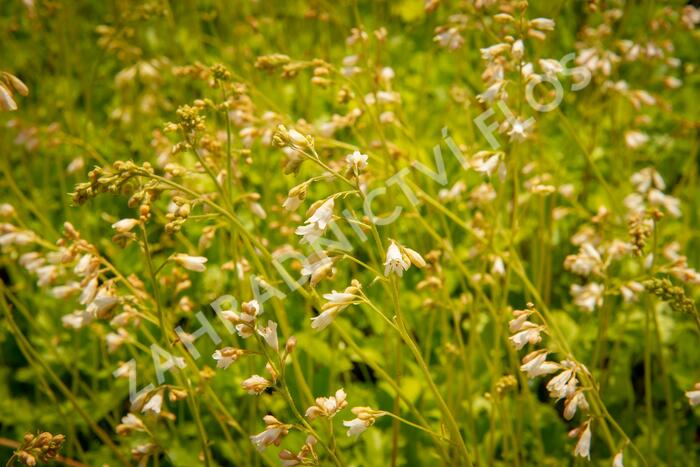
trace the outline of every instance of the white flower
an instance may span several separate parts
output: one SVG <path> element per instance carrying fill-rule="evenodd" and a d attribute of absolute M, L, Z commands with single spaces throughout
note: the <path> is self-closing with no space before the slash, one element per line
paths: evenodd
<path fill-rule="evenodd" d="M 579 307 L 585 311 L 592 312 L 597 307 L 603 305 L 603 300 L 604 286 L 594 282 L 581 286 L 577 284 L 572 284 L 570 291 L 574 299 L 574 303 Z"/>
<path fill-rule="evenodd" d="M 54 287 L 51 292 L 54 297 L 61 299 L 66 299 L 81 290 L 80 284 L 74 281 L 72 281 L 60 286 Z"/>
<path fill-rule="evenodd" d="M 527 139 L 529 135 L 528 130 L 530 126 L 527 122 L 516 118 L 512 120 L 510 127 L 507 133 L 510 137 L 511 141 L 521 142 Z"/>
<path fill-rule="evenodd" d="M 93 262 L 93 257 L 89 254 L 84 254 L 80 259 L 74 268 L 74 273 L 80 277 L 84 277 L 90 275 L 95 268 L 96 267 Z"/>
<path fill-rule="evenodd" d="M 343 421 L 344 426 L 348 427 L 347 436 L 350 437 L 358 437 L 370 426 L 367 422 L 362 420 L 358 418 L 356 418 L 349 421 Z"/>
<path fill-rule="evenodd" d="M 555 26 L 554 20 L 547 18 L 535 18 L 529 21 L 530 27 L 544 31 L 552 31 Z"/>
<path fill-rule="evenodd" d="M 481 48 L 480 51 L 482 59 L 487 60 L 491 60 L 497 56 L 509 50 L 512 47 L 506 43 L 500 43 L 485 48 Z"/>
<path fill-rule="evenodd" d="M 62 318 L 62 322 L 64 326 L 74 329 L 79 329 L 83 327 L 94 319 L 94 315 L 90 313 L 86 312 L 82 310 L 78 310 L 74 312 L 63 316 Z"/>
<path fill-rule="evenodd" d="M 478 102 L 483 103 L 490 104 L 496 101 L 499 96 L 505 96 L 505 81 L 498 81 L 488 87 L 484 92 L 476 96 Z"/>
<path fill-rule="evenodd" d="M 112 353 L 116 351 L 129 337 L 128 332 L 122 328 L 118 328 L 117 333 L 108 333 L 105 337 L 108 349 L 108 353 Z"/>
<path fill-rule="evenodd" d="M 613 460 L 612 467 L 624 467 L 623 460 L 623 452 L 621 451 L 615 455 Z"/>
<path fill-rule="evenodd" d="M 276 351 L 278 351 L 279 348 L 277 332 L 277 323 L 268 319 L 267 327 L 262 329 L 258 329 L 258 333 L 265 341 L 268 345 Z"/>
<path fill-rule="evenodd" d="M 303 200 L 303 199 L 300 198 L 296 196 L 288 196 L 282 205 L 284 209 L 285 209 L 289 211 L 295 211 L 301 204 Z"/>
<path fill-rule="evenodd" d="M 221 368 L 225 369 L 238 359 L 244 352 L 240 349 L 230 347 L 226 347 L 222 349 L 218 349 L 212 354 L 212 358 L 217 361 L 217 368 Z"/>
<path fill-rule="evenodd" d="M 470 162 L 471 167 L 478 172 L 489 177 L 496 171 L 501 161 L 502 153 L 493 153 L 489 151 L 480 151 L 475 154 Z"/>
<path fill-rule="evenodd" d="M 330 308 L 324 311 L 315 317 L 311 318 L 311 327 L 316 330 L 322 330 L 329 326 L 335 317 L 341 309 L 334 307 L 335 308 Z"/>
<path fill-rule="evenodd" d="M 254 436 L 250 436 L 250 440 L 256 447 L 259 452 L 264 451 L 271 444 L 279 445 L 282 437 L 286 435 L 291 425 L 287 425 L 282 423 L 272 415 L 266 415 L 263 419 L 266 424 L 266 429 L 262 432 Z"/>
<path fill-rule="evenodd" d="M 536 351 L 529 354 L 523 358 L 523 363 L 520 367 L 520 370 L 526 373 L 527 377 L 531 379 L 539 376 L 554 373 L 561 367 L 557 364 L 546 360 L 548 353 L 545 351 Z"/>
<path fill-rule="evenodd" d="M 545 75 L 552 77 L 564 71 L 564 68 L 559 61 L 552 59 L 540 59 L 538 62 L 543 71 Z"/>
<path fill-rule="evenodd" d="M 575 391 L 578 380 L 576 379 L 574 369 L 566 369 L 549 381 L 546 387 L 549 392 L 549 396 L 557 400 L 567 397 Z"/>
<path fill-rule="evenodd" d="M 581 434 L 579 438 L 575 448 L 574 455 L 586 458 L 590 461 L 590 451 L 591 437 L 590 422 L 587 422 L 585 428 Z"/>
<path fill-rule="evenodd" d="M 685 392 L 686 397 L 689 399 L 689 403 L 691 406 L 695 406 L 699 404 L 700 404 L 700 383 L 696 383 L 693 390 L 692 390 Z"/>
<path fill-rule="evenodd" d="M 116 426 L 116 432 L 121 435 L 126 435 L 133 431 L 145 431 L 146 428 L 143 422 L 135 414 L 130 413 L 121 418 L 121 424 Z"/>
<path fill-rule="evenodd" d="M 173 260 L 186 269 L 197 272 L 202 272 L 206 270 L 205 263 L 209 260 L 205 257 L 199 256 L 191 256 L 183 253 L 179 253 L 172 256 Z"/>
<path fill-rule="evenodd" d="M 316 398 L 316 404 L 308 408 L 305 413 L 306 417 L 312 420 L 320 416 L 331 418 L 339 411 L 346 407 L 348 404 L 346 400 L 347 395 L 342 388 L 337 390 L 334 396 Z"/>
<path fill-rule="evenodd" d="M 526 321 L 522 330 L 509 338 L 516 350 L 521 350 L 527 343 L 535 344 L 541 341 L 540 333 L 543 328 L 528 321 Z"/>
<path fill-rule="evenodd" d="M 112 228 L 116 230 L 117 233 L 125 233 L 131 231 L 135 226 L 139 224 L 139 220 L 130 218 L 126 218 L 120 220 L 112 225 Z"/>
<path fill-rule="evenodd" d="M 350 437 L 357 437 L 365 431 L 366 429 L 374 424 L 377 418 L 384 416 L 384 412 L 372 409 L 369 407 L 355 407 L 350 410 L 356 417 L 355 419 L 348 421 L 343 421 L 344 426 L 348 427 L 347 436 Z"/>
<path fill-rule="evenodd" d="M 141 411 L 146 412 L 150 411 L 156 414 L 158 414 L 161 412 L 163 399 L 162 393 L 159 392 L 150 398 L 146 404 L 143 407 Z"/>
<path fill-rule="evenodd" d="M 580 407 L 585 410 L 589 408 L 587 401 L 583 392 L 579 391 L 567 398 L 563 414 L 566 420 L 571 420 L 574 416 L 578 407 Z"/>
<path fill-rule="evenodd" d="M 296 234 L 302 236 L 301 243 L 307 243 L 312 244 L 324 233 L 333 216 L 334 202 L 333 198 L 329 198 L 315 210 L 311 217 L 308 218 L 303 226 L 299 226 L 295 231 Z"/>
<path fill-rule="evenodd" d="M 392 241 L 388 249 L 387 250 L 384 275 L 387 276 L 391 273 L 395 273 L 400 277 L 402 276 L 404 271 L 408 270 L 410 266 L 410 261 L 401 251 L 395 242 Z"/>
<path fill-rule="evenodd" d="M 511 53 L 514 59 L 519 61 L 522 57 L 524 53 L 524 44 L 522 40 L 518 39 L 518 40 L 514 42 L 511 48 Z"/>
<path fill-rule="evenodd" d="M 626 145 L 632 149 L 638 149 L 649 141 L 649 136 L 643 132 L 632 130 L 626 132 L 624 136 Z"/>
<path fill-rule="evenodd" d="M 677 218 L 681 217 L 680 200 L 672 196 L 664 194 L 659 190 L 655 189 L 651 189 L 648 194 L 649 202 L 653 205 L 657 206 L 661 206 L 667 211 L 674 217 Z"/>
<path fill-rule="evenodd" d="M 631 281 L 627 283 L 620 286 L 620 291 L 622 295 L 625 302 L 628 303 L 637 301 L 637 295 L 644 291 L 644 286 L 638 282 L 634 281 Z"/>
<path fill-rule="evenodd" d="M 253 375 L 242 382 L 241 384 L 244 390 L 246 390 L 249 394 L 254 395 L 258 395 L 262 393 L 266 389 L 271 386 L 271 382 L 265 378 L 261 376 L 257 375 Z"/>
<path fill-rule="evenodd" d="M 599 273 L 602 267 L 602 260 L 599 253 L 590 243 L 586 242 L 581 246 L 578 254 L 567 256 L 564 263 L 565 268 L 576 274 L 586 277 L 593 273 Z"/>
<path fill-rule="evenodd" d="M 360 151 L 356 150 L 354 152 L 346 156 L 346 161 L 350 170 L 357 174 L 360 170 L 364 170 L 367 166 L 368 156 L 364 154 L 360 153 Z"/>

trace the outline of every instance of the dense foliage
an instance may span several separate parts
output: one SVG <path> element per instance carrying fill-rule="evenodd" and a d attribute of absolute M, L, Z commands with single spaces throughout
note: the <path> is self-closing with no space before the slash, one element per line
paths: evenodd
<path fill-rule="evenodd" d="M 7 0 L 0 2 L 0 350 L 0 455 L 12 464 L 62 463 L 68 465 L 583 465 L 697 465 L 700 461 L 700 407 L 700 316 L 695 302 L 700 293 L 700 138 L 699 9 L 683 1 L 444 0 L 353 1 L 95 0 Z"/>

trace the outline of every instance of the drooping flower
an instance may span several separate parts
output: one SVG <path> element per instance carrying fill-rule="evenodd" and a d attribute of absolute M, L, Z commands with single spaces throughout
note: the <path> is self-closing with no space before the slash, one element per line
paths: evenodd
<path fill-rule="evenodd" d="M 277 323 L 268 319 L 267 327 L 257 330 L 258 334 L 264 339 L 267 344 L 277 352 L 279 349 L 278 339 L 277 332 Z"/>
<path fill-rule="evenodd" d="M 357 417 L 348 421 L 343 421 L 344 426 L 348 427 L 347 436 L 357 438 L 368 428 L 374 424 L 377 418 L 385 415 L 385 413 L 381 411 L 375 410 L 369 407 L 355 407 L 350 410 Z"/>
<path fill-rule="evenodd" d="M 126 233 L 132 230 L 135 226 L 139 224 L 139 220 L 130 218 L 126 218 L 120 220 L 112 225 L 112 228 L 118 233 Z"/>
<path fill-rule="evenodd" d="M 410 260 L 404 255 L 402 253 L 400 249 L 396 243 L 392 241 L 387 250 L 384 275 L 387 276 L 391 273 L 395 273 L 400 277 L 402 276 L 404 271 L 408 270 L 410 266 Z"/>
<path fill-rule="evenodd" d="M 692 390 L 685 392 L 685 394 L 688 399 L 691 406 L 695 406 L 699 404 L 700 404 L 700 383 L 696 383 L 694 386 L 693 390 Z"/>
<path fill-rule="evenodd" d="M 303 237 L 300 243 L 305 243 L 312 244 L 324 233 L 329 223 L 332 221 L 334 205 L 334 198 L 330 198 L 317 207 L 311 216 L 305 221 L 305 225 L 299 226 L 295 231 L 296 234 Z"/>
<path fill-rule="evenodd" d="M 559 370 L 560 366 L 554 362 L 550 362 L 546 360 L 548 353 L 546 350 L 537 350 L 525 356 L 522 361 L 522 365 L 520 366 L 520 370 L 526 373 L 527 377 L 531 379 L 539 376 L 553 373 Z"/>
<path fill-rule="evenodd" d="M 205 263 L 209 260 L 205 257 L 199 256 L 192 256 L 181 253 L 173 255 L 172 259 L 181 266 L 189 270 L 197 272 L 202 272 L 206 270 Z"/>
<path fill-rule="evenodd" d="M 292 428 L 292 425 L 284 424 L 271 415 L 267 415 L 263 417 L 267 428 L 262 432 L 256 435 L 250 437 L 251 442 L 254 444 L 259 452 L 263 452 L 267 447 L 273 444 L 278 446 L 280 444 L 282 437 L 288 434 L 290 428 Z"/>
<path fill-rule="evenodd" d="M 121 418 L 121 423 L 117 425 L 115 429 L 117 433 L 122 436 L 130 433 L 133 431 L 145 431 L 146 429 L 144 423 L 135 415 L 131 413 Z"/>
<path fill-rule="evenodd" d="M 582 391 L 578 391 L 568 397 L 565 403 L 565 407 L 563 413 L 565 420 L 571 420 L 574 416 L 576 412 L 579 407 L 584 410 L 588 410 L 589 406 L 585 397 L 584 393 Z"/>
<path fill-rule="evenodd" d="M 509 339 L 517 351 L 521 349 L 528 344 L 535 344 L 540 342 L 542 338 L 541 338 L 540 334 L 544 327 L 525 320 L 520 331 L 509 337 Z"/>
<path fill-rule="evenodd" d="M 563 366 L 567 368 L 549 381 L 546 387 L 549 392 L 549 396 L 557 400 L 567 397 L 575 393 L 578 381 L 573 363 L 566 360 L 561 362 Z"/>
<path fill-rule="evenodd" d="M 234 362 L 244 353 L 242 349 L 235 348 L 231 347 L 226 347 L 221 349 L 217 349 L 212 355 L 212 358 L 217 361 L 217 368 L 221 368 L 225 369 L 229 366 Z"/>
<path fill-rule="evenodd" d="M 578 436 L 578 441 L 574 451 L 574 455 L 586 458 L 590 461 L 590 452 L 591 438 L 590 421 L 584 423 L 584 425 L 573 430 L 569 433 L 569 437 L 574 437 Z"/>
<path fill-rule="evenodd" d="M 338 292 L 334 290 L 330 293 L 322 296 L 329 301 L 322 306 L 322 311 L 318 316 L 311 318 L 312 322 L 311 327 L 317 330 L 321 330 L 329 326 L 335 317 L 344 309 L 361 299 L 360 294 L 361 285 L 357 280 L 353 280 L 350 286 L 346 288 L 344 292 Z"/>
<path fill-rule="evenodd" d="M 157 414 L 161 412 L 163 400 L 162 392 L 158 392 L 149 399 L 143 407 L 141 411 L 144 412 L 151 412 Z"/>

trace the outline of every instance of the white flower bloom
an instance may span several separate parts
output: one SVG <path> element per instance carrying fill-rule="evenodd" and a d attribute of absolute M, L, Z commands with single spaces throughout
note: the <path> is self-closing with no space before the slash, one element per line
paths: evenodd
<path fill-rule="evenodd" d="M 368 156 L 364 154 L 360 153 L 360 151 L 356 150 L 354 152 L 346 156 L 346 161 L 348 165 L 349 169 L 356 173 L 360 171 L 365 169 L 368 165 Z"/>
<path fill-rule="evenodd" d="M 696 383 L 693 390 L 692 390 L 685 392 L 686 397 L 689 399 L 689 403 L 691 406 L 695 406 L 699 404 L 700 404 L 700 383 Z"/>
<path fill-rule="evenodd" d="M 545 351 L 535 351 L 523 358 L 523 363 L 519 369 L 525 373 L 529 379 L 531 379 L 539 376 L 553 373 L 559 370 L 560 366 L 554 362 L 550 362 L 546 360 L 548 353 Z"/>
<path fill-rule="evenodd" d="M 587 401 L 583 392 L 579 391 L 567 398 L 563 414 L 566 420 L 571 420 L 574 416 L 578 407 L 580 407 L 585 410 L 589 408 Z"/>
<path fill-rule="evenodd" d="M 509 339 L 515 348 L 517 350 L 521 350 L 527 343 L 535 344 L 541 341 L 540 333 L 543 328 L 534 324 L 535 323 L 525 322 L 529 324 L 523 326 L 523 330 L 509 337 Z"/>
<path fill-rule="evenodd" d="M 225 369 L 238 359 L 244 352 L 240 349 L 230 347 L 226 347 L 221 349 L 217 349 L 212 355 L 212 358 L 217 361 L 217 368 L 221 368 Z"/>
<path fill-rule="evenodd" d="M 299 226 L 295 231 L 296 234 L 303 237 L 300 243 L 307 243 L 312 244 L 324 233 L 333 216 L 334 202 L 333 198 L 330 198 L 315 210 L 311 217 L 308 218 L 303 226 Z"/>
<path fill-rule="evenodd" d="M 146 431 L 146 427 L 142 421 L 135 415 L 131 413 L 121 418 L 121 423 L 116 426 L 115 430 L 120 436 L 124 436 L 129 434 L 134 431 Z"/>
<path fill-rule="evenodd" d="M 474 155 L 470 163 L 471 167 L 476 171 L 488 177 L 491 177 L 498 167 L 501 161 L 502 153 L 496 153 L 494 154 L 489 151 L 480 151 Z"/>
<path fill-rule="evenodd" d="M 241 384 L 244 390 L 246 390 L 249 394 L 254 395 L 258 395 L 262 393 L 266 389 L 271 386 L 271 382 L 265 378 L 261 376 L 257 375 L 253 375 L 242 382 Z"/>
<path fill-rule="evenodd" d="M 337 391 L 334 396 L 316 398 L 316 404 L 308 408 L 305 413 L 306 417 L 312 420 L 320 416 L 324 417 L 331 418 L 339 411 L 346 407 L 348 404 L 346 400 L 347 395 L 342 388 Z"/>
<path fill-rule="evenodd" d="M 623 452 L 621 451 L 615 455 L 613 460 L 612 467 L 624 467 L 623 460 Z"/>
<path fill-rule="evenodd" d="M 639 131 L 631 130 L 626 132 L 624 136 L 626 145 L 632 149 L 638 149 L 649 141 L 649 135 Z"/>
<path fill-rule="evenodd" d="M 585 428 L 581 434 L 575 448 L 574 455 L 586 458 L 590 461 L 590 451 L 591 437 L 590 422 L 587 422 Z"/>
<path fill-rule="evenodd" d="M 481 56 L 483 60 L 488 60 L 488 61 L 492 60 L 497 56 L 509 50 L 512 47 L 506 43 L 500 43 L 484 48 L 480 49 Z"/>
<path fill-rule="evenodd" d="M 410 263 L 409 259 L 403 255 L 396 243 L 392 241 L 388 249 L 387 250 L 384 275 L 387 276 L 391 273 L 396 273 L 400 277 L 402 276 L 404 271 L 408 270 Z"/>
<path fill-rule="evenodd" d="M 358 437 L 365 431 L 366 431 L 369 426 L 367 422 L 362 420 L 358 418 L 356 418 L 349 421 L 343 421 L 344 426 L 348 427 L 347 436 L 350 437 Z"/>
<path fill-rule="evenodd" d="M 301 198 L 294 196 L 288 196 L 282 205 L 284 209 L 288 210 L 289 211 L 295 211 L 301 204 L 303 200 Z"/>
<path fill-rule="evenodd" d="M 86 325 L 94 319 L 94 315 L 82 310 L 78 310 L 74 312 L 63 316 L 62 318 L 62 322 L 64 326 L 74 329 L 80 329 Z"/>
<path fill-rule="evenodd" d="M 513 43 L 511 49 L 511 53 L 514 59 L 519 61 L 522 57 L 524 53 L 524 44 L 522 40 L 519 39 Z"/>
<path fill-rule="evenodd" d="M 81 277 L 85 277 L 89 275 L 94 271 L 95 267 L 92 255 L 88 254 L 84 254 L 80 259 L 76 265 L 73 270 L 75 274 Z"/>
<path fill-rule="evenodd" d="M 117 233 L 125 233 L 131 231 L 135 226 L 139 224 L 139 220 L 130 218 L 126 218 L 120 220 L 112 225 L 112 228 L 116 230 Z"/>
<path fill-rule="evenodd" d="M 564 71 L 564 68 L 559 61 L 552 59 L 540 59 L 538 62 L 545 75 L 552 77 Z"/>
<path fill-rule="evenodd" d="M 593 273 L 599 273 L 603 265 L 602 263 L 602 259 L 599 253 L 590 243 L 586 242 L 581 246 L 578 254 L 567 256 L 564 263 L 565 268 L 576 274 L 586 277 Z"/>
<path fill-rule="evenodd" d="M 491 104 L 496 101 L 499 96 L 505 97 L 505 87 L 506 81 L 498 81 L 488 87 L 484 92 L 476 96 L 478 102 L 482 103 Z"/>
<path fill-rule="evenodd" d="M 122 328 L 118 328 L 117 333 L 108 333 L 105 337 L 108 349 L 108 353 L 114 353 L 129 337 L 128 332 Z"/>
<path fill-rule="evenodd" d="M 505 265 L 502 258 L 498 255 L 494 260 L 492 265 L 491 272 L 493 274 L 499 276 L 504 276 L 506 271 L 505 270 Z"/>
<path fill-rule="evenodd" d="M 66 299 L 78 292 L 81 288 L 80 284 L 74 281 L 71 281 L 61 286 L 57 286 L 52 289 L 51 294 L 56 298 L 62 299 Z"/>
<path fill-rule="evenodd" d="M 270 414 L 262 417 L 266 424 L 266 429 L 257 435 L 250 437 L 251 442 L 255 445 L 259 452 L 264 451 L 270 444 L 279 445 L 282 437 L 286 435 L 291 427 L 291 425 L 284 424 Z"/>
<path fill-rule="evenodd" d="M 311 324 L 312 328 L 319 331 L 324 329 L 330 325 L 335 317 L 341 310 L 342 308 L 334 307 L 326 310 L 319 314 L 318 316 L 311 318 L 312 323 Z"/>
<path fill-rule="evenodd" d="M 277 332 L 277 323 L 268 319 L 267 327 L 262 329 L 258 329 L 258 334 L 264 339 L 267 344 L 277 352 L 279 349 L 278 339 Z"/>
<path fill-rule="evenodd" d="M 535 18 L 529 21 L 530 27 L 540 30 L 545 31 L 552 31 L 555 26 L 555 21 L 551 19 L 547 18 Z"/>
<path fill-rule="evenodd" d="M 603 305 L 603 300 L 604 286 L 594 282 L 581 286 L 577 284 L 572 284 L 570 291 L 574 299 L 574 303 L 579 307 L 585 311 L 592 312 L 597 307 Z"/>
<path fill-rule="evenodd" d="M 172 259 L 177 263 L 186 269 L 197 272 L 202 272 L 206 270 L 205 263 L 209 260 L 205 257 L 199 256 L 191 256 L 183 253 L 179 253 L 172 256 Z"/>
<path fill-rule="evenodd" d="M 653 205 L 663 207 L 667 211 L 674 217 L 677 218 L 681 217 L 680 200 L 672 196 L 665 194 L 659 190 L 655 189 L 651 189 L 648 194 L 649 202 Z"/>
<path fill-rule="evenodd" d="M 575 391 L 578 382 L 573 369 L 568 369 L 563 371 L 558 375 L 552 378 L 548 383 L 546 387 L 549 392 L 549 396 L 557 400 L 567 397 Z"/>
<path fill-rule="evenodd" d="M 150 411 L 156 414 L 160 414 L 162 407 L 163 397 L 161 392 L 158 393 L 151 397 L 148 401 L 143 407 L 141 411 L 146 412 Z"/>

